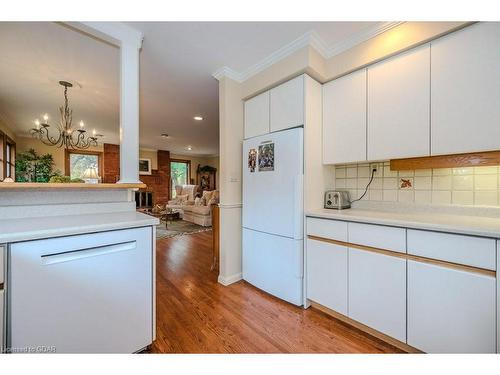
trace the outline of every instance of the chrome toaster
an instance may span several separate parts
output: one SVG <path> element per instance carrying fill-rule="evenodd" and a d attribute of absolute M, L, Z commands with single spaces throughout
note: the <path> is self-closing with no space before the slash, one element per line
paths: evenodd
<path fill-rule="evenodd" d="M 337 191 L 331 190 L 333 191 L 326 191 L 324 199 L 324 208 L 331 209 L 346 209 L 351 207 L 348 191 Z"/>

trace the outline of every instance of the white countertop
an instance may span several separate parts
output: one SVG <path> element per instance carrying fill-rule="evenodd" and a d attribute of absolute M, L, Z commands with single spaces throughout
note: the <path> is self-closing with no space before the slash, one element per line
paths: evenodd
<path fill-rule="evenodd" d="M 344 209 L 346 210 L 322 209 L 307 211 L 305 216 L 312 217 L 377 224 L 401 227 L 464 234 L 469 235 L 500 238 L 500 217 L 491 217 L 472 215 L 449 213 L 439 213 L 434 210 L 429 212 L 408 210 L 404 211 L 358 208 Z"/>
<path fill-rule="evenodd" d="M 11 219 L 0 220 L 0 243 L 16 242 L 21 241 L 62 236 L 105 231 L 145 226 L 150 226 L 160 224 L 157 218 L 141 213 L 132 211 L 130 212 L 123 212 L 58 216 L 50 216 L 33 218 Z"/>

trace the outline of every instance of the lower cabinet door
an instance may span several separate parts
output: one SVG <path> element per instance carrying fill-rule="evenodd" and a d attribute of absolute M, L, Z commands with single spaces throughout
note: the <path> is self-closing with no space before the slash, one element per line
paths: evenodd
<path fill-rule="evenodd" d="M 0 290 L 0 353 L 2 353 L 4 349 L 5 341 L 4 332 L 4 323 L 5 325 L 4 318 L 4 290 Z"/>
<path fill-rule="evenodd" d="M 347 315 L 347 285 L 348 279 L 347 275 L 348 267 L 348 247 L 309 239 L 307 241 L 307 256 L 306 260 L 307 264 L 306 290 L 307 298 L 333 310 L 343 315 Z"/>
<path fill-rule="evenodd" d="M 406 342 L 406 259 L 349 248 L 349 317 L 372 328 L 403 342 Z"/>
<path fill-rule="evenodd" d="M 412 261 L 408 261 L 408 344 L 429 353 L 494 353 L 496 349 L 495 298 L 496 289 L 495 285 L 496 281 L 495 277 Z"/>

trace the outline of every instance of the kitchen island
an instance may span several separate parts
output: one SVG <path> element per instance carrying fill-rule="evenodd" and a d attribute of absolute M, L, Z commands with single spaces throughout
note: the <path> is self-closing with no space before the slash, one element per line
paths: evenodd
<path fill-rule="evenodd" d="M 131 353 L 143 350 L 155 340 L 155 231 L 159 219 L 136 212 L 133 190 L 139 187 L 132 184 L 101 186 L 45 186 L 36 188 L 29 186 L 25 189 L 17 184 L 9 190 L 3 183 L 0 195 L 0 268 L 1 323 L 1 336 L 4 352 L 110 353 Z"/>

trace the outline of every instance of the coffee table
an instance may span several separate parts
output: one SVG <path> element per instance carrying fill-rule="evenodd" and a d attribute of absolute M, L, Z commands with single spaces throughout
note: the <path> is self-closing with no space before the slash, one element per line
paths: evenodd
<path fill-rule="evenodd" d="M 180 210 L 176 209 L 167 209 L 166 211 L 162 212 L 162 219 L 166 221 L 165 222 L 166 228 L 168 228 L 168 222 L 171 221 L 180 219 Z"/>

